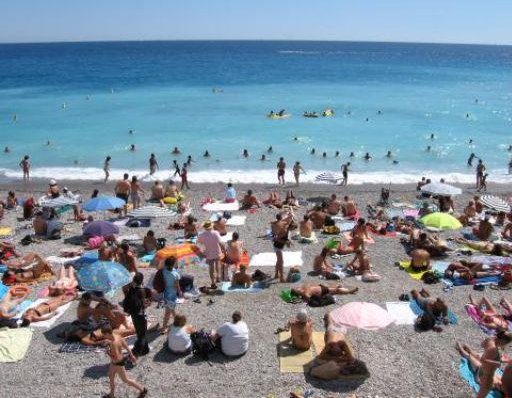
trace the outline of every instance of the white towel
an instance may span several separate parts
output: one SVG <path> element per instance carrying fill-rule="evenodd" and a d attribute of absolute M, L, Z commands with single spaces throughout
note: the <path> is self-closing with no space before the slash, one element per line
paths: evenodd
<path fill-rule="evenodd" d="M 275 253 L 271 252 L 266 252 L 262 253 L 258 253 L 251 258 L 249 266 L 256 267 L 275 266 L 277 258 Z M 284 267 L 301 266 L 303 265 L 302 255 L 302 251 L 287 252 L 283 252 L 284 262 Z"/>
<path fill-rule="evenodd" d="M 73 264 L 81 258 L 81 256 L 71 257 L 50 256 L 46 258 L 46 261 L 52 266 L 64 266 L 69 264 Z"/>
<path fill-rule="evenodd" d="M 60 307 L 55 311 L 56 315 L 49 319 L 45 321 L 31 323 L 31 327 L 49 328 L 53 326 L 57 319 L 61 317 L 71 305 L 71 302 Z M 49 301 L 46 299 L 38 299 L 30 306 L 26 309 L 34 308 L 40 304 Z"/>
<path fill-rule="evenodd" d="M 206 211 L 214 212 L 233 211 L 238 211 L 239 209 L 239 203 L 240 202 L 236 201 L 232 203 L 230 203 L 218 202 L 205 204 L 202 208 Z"/>
<path fill-rule="evenodd" d="M 227 220 L 226 225 L 229 226 L 240 226 L 244 225 L 246 220 L 246 216 L 234 215 L 232 217 Z"/>
<path fill-rule="evenodd" d="M 412 310 L 410 306 L 409 302 L 387 302 L 386 307 L 389 314 L 395 321 L 395 325 L 413 325 L 417 317 L 417 316 Z"/>

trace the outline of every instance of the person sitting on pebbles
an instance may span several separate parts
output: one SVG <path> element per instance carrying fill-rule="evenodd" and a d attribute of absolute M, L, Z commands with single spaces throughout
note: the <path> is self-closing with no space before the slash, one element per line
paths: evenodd
<path fill-rule="evenodd" d="M 312 319 L 308 315 L 306 309 L 301 309 L 294 318 L 289 321 L 288 325 L 291 335 L 291 342 L 293 346 L 297 349 L 302 350 L 309 350 L 312 344 L 313 330 L 313 323 Z"/>
<path fill-rule="evenodd" d="M 247 266 L 245 265 L 240 265 L 239 270 L 240 271 L 235 272 L 233 275 L 231 282 L 232 286 L 234 286 L 246 288 L 250 288 L 252 283 L 252 279 L 251 275 L 247 274 Z"/>
<path fill-rule="evenodd" d="M 365 252 L 360 249 L 355 250 L 355 255 L 352 261 L 346 266 L 353 271 L 355 275 L 361 275 L 362 282 L 377 282 L 382 278 L 378 274 L 373 272 L 371 266 L 369 256 Z"/>

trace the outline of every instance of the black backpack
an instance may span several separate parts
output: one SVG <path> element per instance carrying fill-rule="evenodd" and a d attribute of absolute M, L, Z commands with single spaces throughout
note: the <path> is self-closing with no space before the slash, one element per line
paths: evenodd
<path fill-rule="evenodd" d="M 167 242 L 166 238 L 159 238 L 156 240 L 157 244 L 157 249 L 163 249 L 166 245 L 166 240 Z"/>
<path fill-rule="evenodd" d="M 192 346 L 192 351 L 194 355 L 199 357 L 204 360 L 208 360 L 210 354 L 215 351 L 215 347 L 211 339 L 209 334 L 203 329 L 198 331 L 191 334 Z"/>

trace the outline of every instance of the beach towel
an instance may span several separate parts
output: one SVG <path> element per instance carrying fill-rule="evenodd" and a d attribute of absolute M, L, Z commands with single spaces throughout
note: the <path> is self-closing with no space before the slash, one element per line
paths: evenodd
<path fill-rule="evenodd" d="M 479 391 L 480 387 L 476 379 L 475 373 L 472 370 L 467 359 L 462 357 L 459 367 L 459 373 L 462 378 L 466 381 L 475 392 Z M 493 389 L 488 394 L 486 398 L 500 398 L 503 396 L 501 392 Z M 504 372 L 500 369 L 496 369 L 496 373 L 500 375 Z"/>
<path fill-rule="evenodd" d="M 465 307 L 466 312 L 471 319 L 476 323 L 485 334 L 490 335 L 494 335 L 496 334 L 496 330 L 488 327 L 486 326 L 482 323 L 482 319 L 476 307 L 477 306 L 475 306 L 471 304 L 466 304 Z M 511 325 L 509 322 L 509 330 L 511 330 Z"/>
<path fill-rule="evenodd" d="M 500 282 L 501 280 L 501 276 L 495 275 L 497 276 L 490 276 L 479 278 L 475 278 L 470 281 L 466 280 L 468 279 L 458 278 L 453 280 L 449 280 L 452 284 L 454 286 L 475 285 L 479 284 L 480 285 L 487 285 L 496 284 Z"/>
<path fill-rule="evenodd" d="M 23 359 L 30 345 L 33 333 L 30 328 L 9 329 L 5 328 L 0 330 L 0 363 L 17 362 Z"/>
<path fill-rule="evenodd" d="M 407 260 L 399 263 L 402 268 L 408 273 L 411 278 L 418 281 L 422 280 L 422 275 L 429 271 L 417 271 L 413 269 L 410 265 L 411 261 Z M 431 262 L 431 271 L 435 271 L 435 272 L 444 274 L 449 264 L 448 262 L 439 261 Z"/>
<path fill-rule="evenodd" d="M 280 298 L 288 304 L 296 302 L 301 302 L 303 301 L 301 297 L 293 293 L 292 293 L 291 289 L 284 289 L 286 290 L 282 290 L 280 294 Z"/>
<path fill-rule="evenodd" d="M 196 244 L 197 242 L 197 236 L 189 238 L 186 239 L 186 238 L 182 236 L 183 237 L 176 237 L 175 239 L 176 243 L 181 244 L 185 243 L 189 243 Z"/>
<path fill-rule="evenodd" d="M 117 240 L 119 241 L 128 243 L 141 241 L 142 239 L 139 235 L 135 234 L 128 234 L 124 235 L 118 236 Z"/>
<path fill-rule="evenodd" d="M 240 202 L 236 201 L 232 203 L 217 202 L 213 203 L 208 203 L 202 206 L 202 209 L 206 211 L 213 212 L 235 211 L 239 211 L 239 203 Z"/>
<path fill-rule="evenodd" d="M 45 259 L 51 266 L 64 266 L 69 264 L 73 264 L 77 261 L 81 259 L 81 256 L 70 257 L 50 256 Z"/>
<path fill-rule="evenodd" d="M 303 373 L 308 370 L 308 368 L 313 359 L 313 344 L 309 350 L 303 351 L 298 350 L 291 345 L 291 332 L 280 332 L 279 337 L 278 354 L 281 373 Z"/>
<path fill-rule="evenodd" d="M 414 313 L 416 316 L 420 316 L 425 312 L 413 298 L 409 303 L 411 309 Z M 448 310 L 448 320 L 450 324 L 455 325 L 459 322 L 455 314 L 450 310 Z"/>
<path fill-rule="evenodd" d="M 272 252 L 265 252 L 263 253 L 259 253 L 253 256 L 250 261 L 249 266 L 252 267 L 258 267 L 275 266 L 276 262 L 276 254 Z M 302 251 L 283 251 L 284 267 L 303 266 Z"/>
<path fill-rule="evenodd" d="M 419 210 L 415 209 L 404 209 L 403 212 L 404 217 L 407 217 L 417 219 L 419 216 Z"/>
<path fill-rule="evenodd" d="M 241 226 L 245 225 L 246 217 L 246 216 L 237 215 L 233 215 L 232 217 L 227 220 L 226 225 L 229 226 Z"/>
<path fill-rule="evenodd" d="M 345 232 L 350 231 L 355 227 L 356 223 L 352 221 L 347 221 L 349 222 L 344 222 L 336 223 L 336 225 L 340 230 L 341 232 Z"/>
<path fill-rule="evenodd" d="M 95 352 L 93 353 L 104 352 L 106 349 L 106 347 L 98 346 L 88 346 L 83 344 L 79 342 L 66 342 L 61 345 L 58 351 L 60 353 L 81 354 Z M 137 336 L 130 336 L 125 339 L 129 347 L 133 347 Z"/>
<path fill-rule="evenodd" d="M 56 315 L 49 319 L 45 321 L 31 323 L 31 327 L 48 328 L 52 327 L 55 323 L 66 311 L 71 305 L 71 302 L 70 302 L 58 308 L 56 312 Z M 48 301 L 45 299 L 38 299 L 25 309 L 25 311 L 28 309 L 33 308 L 42 303 Z"/>
<path fill-rule="evenodd" d="M 33 305 L 34 301 L 32 300 L 25 300 L 19 304 L 15 309 L 14 311 L 16 314 L 14 318 L 18 319 L 22 317 L 23 313 L 30 307 Z"/>
<path fill-rule="evenodd" d="M 417 317 L 411 308 L 410 304 L 407 302 L 386 302 L 386 308 L 391 317 L 395 320 L 395 325 L 413 325 Z"/>
<path fill-rule="evenodd" d="M 231 282 L 223 282 L 221 285 L 221 291 L 228 293 L 234 292 L 241 293 L 258 293 L 262 292 L 263 288 L 259 283 L 253 283 L 253 285 L 252 286 L 248 288 L 244 288 L 240 286 L 236 286 L 231 284 Z"/>

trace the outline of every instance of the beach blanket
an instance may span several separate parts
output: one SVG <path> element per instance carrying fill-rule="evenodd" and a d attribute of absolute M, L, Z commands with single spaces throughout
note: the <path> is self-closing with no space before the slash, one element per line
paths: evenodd
<path fill-rule="evenodd" d="M 70 302 L 58 308 L 56 312 L 56 315 L 49 319 L 45 321 L 31 323 L 31 327 L 48 328 L 52 327 L 55 323 L 66 311 L 71 305 L 71 302 Z M 38 299 L 25 309 L 25 311 L 28 309 L 33 308 L 42 303 L 48 301 L 45 299 Z"/>
<path fill-rule="evenodd" d="M 258 267 L 275 266 L 276 260 L 276 254 L 272 252 L 265 252 L 256 254 L 251 258 L 249 265 L 251 267 Z M 284 267 L 303 266 L 302 251 L 283 251 Z"/>
<path fill-rule="evenodd" d="M 106 351 L 106 347 L 98 346 L 88 346 L 83 344 L 79 342 L 66 342 L 61 345 L 58 351 L 60 353 L 80 354 L 93 352 L 97 353 Z M 136 340 L 136 336 L 130 336 L 125 339 L 129 347 L 132 347 Z"/>
<path fill-rule="evenodd" d="M 425 312 L 413 298 L 409 303 L 411 309 L 417 317 L 421 315 Z M 449 323 L 453 325 L 455 325 L 459 322 L 455 314 L 450 310 L 448 310 L 448 315 L 447 315 Z"/>
<path fill-rule="evenodd" d="M 245 225 L 246 217 L 246 216 L 237 215 L 233 215 L 232 217 L 227 220 L 226 225 L 229 226 L 241 226 Z"/>
<path fill-rule="evenodd" d="M 345 232 L 350 231 L 355 227 L 356 223 L 352 221 L 347 221 L 349 222 L 344 222 L 336 223 L 336 225 L 340 230 L 341 232 Z"/>
<path fill-rule="evenodd" d="M 254 282 L 252 286 L 248 288 L 244 288 L 240 286 L 236 286 L 231 284 L 231 282 L 223 282 L 220 287 L 222 292 L 229 293 L 233 292 L 242 293 L 258 293 L 262 292 L 263 288 L 260 284 Z"/>
<path fill-rule="evenodd" d="M 71 257 L 50 256 L 45 259 L 51 266 L 64 266 L 69 264 L 73 264 L 77 261 L 81 259 L 81 256 Z"/>
<path fill-rule="evenodd" d="M 311 346 L 309 350 L 303 351 L 298 350 L 291 345 L 291 332 L 280 332 L 279 337 L 278 354 L 281 373 L 304 373 L 313 359 L 313 346 Z M 321 333 L 323 337 L 323 333 Z"/>
<path fill-rule="evenodd" d="M 495 276 L 490 276 L 479 278 L 475 278 L 470 281 L 466 279 L 460 278 L 458 278 L 454 280 L 446 280 L 453 286 L 477 285 L 487 285 L 496 284 L 500 282 L 501 278 L 502 277 L 497 275 Z"/>
<path fill-rule="evenodd" d="M 413 269 L 410 265 L 410 260 L 400 261 L 400 266 L 408 273 L 411 278 L 418 281 L 422 280 L 422 275 L 429 271 L 417 271 Z M 448 262 L 439 261 L 435 261 L 431 263 L 431 271 L 436 271 L 436 272 L 444 274 L 449 264 Z"/>
<path fill-rule="evenodd" d="M 235 211 L 239 211 L 239 203 L 240 202 L 236 201 L 232 203 L 217 202 L 213 203 L 208 203 L 202 206 L 202 209 L 206 211 L 213 212 Z"/>
<path fill-rule="evenodd" d="M 462 357 L 459 367 L 459 373 L 462 378 L 468 383 L 475 392 L 479 391 L 480 387 L 476 379 L 475 373 L 472 370 L 467 359 Z M 492 389 L 488 394 L 486 398 L 501 398 L 503 395 L 499 391 Z M 496 373 L 499 375 L 503 373 L 501 369 L 497 369 Z"/>
<path fill-rule="evenodd" d="M 475 306 L 471 304 L 466 304 L 465 307 L 466 312 L 471 319 L 476 323 L 485 334 L 490 335 L 494 335 L 496 332 L 496 330 L 488 327 L 482 323 L 482 319 L 476 307 L 477 306 Z M 511 326 L 509 322 L 509 330 L 511 330 Z"/>
<path fill-rule="evenodd" d="M 409 303 L 407 302 L 386 302 L 386 308 L 391 317 L 395 320 L 395 325 L 413 325 L 417 317 L 417 316 L 413 311 Z"/>
<path fill-rule="evenodd" d="M 14 318 L 18 319 L 22 317 L 23 313 L 30 307 L 33 305 L 34 301 L 32 300 L 25 300 L 19 304 L 15 309 L 14 311 L 16 314 Z"/>
<path fill-rule="evenodd" d="M 5 328 L 0 330 L 0 363 L 17 362 L 23 359 L 30 345 L 33 333 L 30 328 L 25 328 L 11 329 Z"/>

